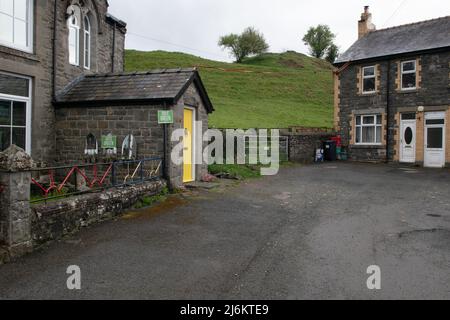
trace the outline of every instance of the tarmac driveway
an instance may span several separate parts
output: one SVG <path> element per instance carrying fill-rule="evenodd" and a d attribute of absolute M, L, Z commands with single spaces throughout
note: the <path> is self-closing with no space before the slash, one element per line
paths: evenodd
<path fill-rule="evenodd" d="M 162 205 L 143 211 L 130 213 L 120 220 L 108 222 L 85 230 L 72 239 L 53 244 L 44 251 L 34 253 L 14 263 L 0 266 L 0 298 L 42 298 L 183 299 L 387 299 L 395 298 L 450 299 L 450 171 L 404 168 L 392 166 L 338 163 L 313 166 L 295 166 L 283 168 L 279 175 L 242 183 L 238 186 L 204 192 L 185 198 L 177 195 Z M 66 287 L 68 265 L 79 265 L 82 275 L 82 290 L 70 292 Z M 381 290 L 368 290 L 366 270 L 371 264 L 381 267 Z"/>

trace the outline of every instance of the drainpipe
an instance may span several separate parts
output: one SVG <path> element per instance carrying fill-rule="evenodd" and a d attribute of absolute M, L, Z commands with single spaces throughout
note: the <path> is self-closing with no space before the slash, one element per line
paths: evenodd
<path fill-rule="evenodd" d="M 111 62 L 111 72 L 114 73 L 115 69 L 115 65 L 114 67 L 115 61 L 115 51 L 116 33 L 116 22 L 114 22 L 113 27 L 113 41 L 112 45 Z"/>
<path fill-rule="evenodd" d="M 56 99 L 56 44 L 57 46 L 56 39 L 57 19 L 57 4 L 58 0 L 54 0 L 54 7 L 53 26 L 53 30 L 52 41 L 53 45 L 52 52 L 52 98 L 54 102 Z"/>
<path fill-rule="evenodd" d="M 386 115 L 387 121 L 386 142 L 386 163 L 390 162 L 389 161 L 389 150 L 390 130 L 390 83 L 391 81 L 390 76 L 391 66 L 391 62 L 392 61 L 388 60 L 387 75 L 387 79 L 386 83 L 387 87 L 386 92 Z"/>
<path fill-rule="evenodd" d="M 163 177 L 166 181 L 170 182 L 168 180 L 169 175 L 168 172 L 167 153 L 168 145 L 167 147 L 168 141 L 168 126 L 167 124 L 163 124 Z M 167 110 L 167 105 L 165 101 L 162 109 Z"/>

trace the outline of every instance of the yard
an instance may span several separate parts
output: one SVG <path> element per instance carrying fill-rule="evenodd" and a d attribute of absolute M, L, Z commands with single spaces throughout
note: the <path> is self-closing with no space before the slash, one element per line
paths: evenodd
<path fill-rule="evenodd" d="M 232 299 L 363 299 L 450 298 L 450 198 L 450 172 L 382 165 L 335 163 L 315 166 L 285 166 L 277 176 L 250 180 L 207 192 L 203 190 L 188 196 L 177 195 L 153 208 L 129 213 L 117 221 L 108 222 L 82 231 L 78 236 L 52 245 L 44 252 L 36 252 L 11 264 L 0 266 L 0 298 L 55 298 Z M 82 288 L 79 292 L 66 290 L 66 270 L 69 265 L 79 265 L 82 273 Z M 375 264 L 381 268 L 381 290 L 369 291 L 366 286 L 367 267 Z"/>

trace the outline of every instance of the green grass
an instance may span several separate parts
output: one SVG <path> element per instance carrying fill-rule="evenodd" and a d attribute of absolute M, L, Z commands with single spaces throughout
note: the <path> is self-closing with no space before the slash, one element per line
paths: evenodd
<path fill-rule="evenodd" d="M 152 196 L 145 196 L 140 199 L 135 203 L 133 207 L 137 209 L 145 208 L 151 206 L 156 203 L 159 202 L 165 201 L 169 192 L 168 188 L 164 188 L 159 194 Z"/>
<path fill-rule="evenodd" d="M 260 177 L 261 176 L 260 171 L 261 167 L 256 165 L 239 165 L 235 164 L 231 165 L 227 164 L 213 164 L 208 167 L 209 172 L 214 175 L 217 174 L 228 174 L 231 178 L 235 178 L 241 180 Z"/>
<path fill-rule="evenodd" d="M 287 128 L 291 126 L 320 127 L 332 127 L 333 109 L 333 91 L 331 67 L 327 62 L 294 52 L 288 52 L 280 54 L 265 54 L 261 56 L 247 59 L 241 64 L 226 63 L 208 60 L 183 53 L 176 53 L 159 51 L 145 52 L 126 50 L 126 71 L 140 71 L 163 68 L 188 67 L 197 67 L 216 110 L 210 117 L 210 128 Z"/>

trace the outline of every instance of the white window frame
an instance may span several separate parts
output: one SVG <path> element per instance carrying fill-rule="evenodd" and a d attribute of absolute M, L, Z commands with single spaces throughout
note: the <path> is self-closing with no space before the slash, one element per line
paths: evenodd
<path fill-rule="evenodd" d="M 377 117 L 381 117 L 382 121 L 380 122 L 383 122 L 383 116 L 380 114 L 367 114 L 363 115 L 355 115 L 355 144 L 358 145 L 371 145 L 378 146 L 382 145 L 383 135 L 383 123 L 379 124 L 377 124 Z M 374 136 L 375 141 L 373 142 L 362 142 L 363 132 L 362 133 L 364 127 L 375 127 Z M 374 123 L 372 124 L 364 124 L 364 121 L 363 121 L 365 117 L 373 117 L 374 119 Z M 381 141 L 376 143 L 377 133 L 380 129 L 381 133 Z M 358 131 L 360 131 L 360 136 L 361 142 L 357 142 L 356 140 Z M 357 118 L 360 117 L 361 119 L 359 126 L 357 123 Z"/>
<path fill-rule="evenodd" d="M 18 96 L 0 93 L 0 99 L 7 100 L 22 102 L 26 102 L 26 125 L 24 128 L 26 129 L 25 140 L 25 150 L 30 156 L 32 150 L 31 145 L 32 127 L 31 122 L 32 116 L 31 118 L 32 106 L 32 95 L 33 97 L 32 88 L 32 78 L 24 76 L 13 74 L 2 72 L 0 72 L 2 74 L 18 78 L 28 79 L 29 83 L 29 97 Z M 10 128 L 16 127 L 23 128 L 23 126 L 13 126 L 11 123 Z M 7 126 L 0 125 L 0 127 L 9 127 Z M 10 112 L 13 112 L 12 108 Z M 12 129 L 11 134 L 12 136 Z"/>
<path fill-rule="evenodd" d="M 91 35 L 91 25 L 90 20 L 88 16 L 85 16 L 83 21 L 84 25 L 84 67 L 85 69 L 90 70 L 91 66 L 91 40 L 92 42 Z"/>
<path fill-rule="evenodd" d="M 362 93 L 365 94 L 372 94 L 376 92 L 376 78 L 377 74 L 376 73 L 377 70 L 376 66 L 367 66 L 362 68 Z M 375 89 L 372 91 L 365 91 L 364 82 L 365 79 L 370 79 L 373 78 L 374 80 L 375 85 Z M 375 69 L 374 70 L 374 75 L 372 76 L 365 76 L 365 70 L 371 68 Z"/>
<path fill-rule="evenodd" d="M 403 91 L 416 90 L 417 88 L 417 61 L 415 60 L 407 60 L 409 61 L 405 61 L 401 62 L 401 90 Z M 403 87 L 403 76 L 406 74 L 414 74 L 415 76 L 415 86 L 413 87 Z M 414 70 L 404 71 L 404 65 L 408 63 L 414 63 Z"/>
<path fill-rule="evenodd" d="M 27 16 L 26 20 L 27 26 L 27 46 L 18 45 L 13 42 L 5 41 L 7 40 L 0 39 L 0 45 L 1 45 L 29 53 L 33 53 L 34 43 L 34 0 L 27 0 Z M 14 37 L 14 20 L 16 19 L 13 13 L 13 16 L 7 15 L 13 18 L 13 39 Z"/>
<path fill-rule="evenodd" d="M 69 62 L 70 64 L 75 66 L 79 66 L 80 54 L 80 44 L 79 46 L 80 40 L 80 23 L 77 18 L 76 15 L 71 15 L 68 19 L 67 23 L 69 32 L 68 35 L 68 44 L 67 42 L 69 53 Z M 75 61 L 72 60 L 70 54 L 70 42 L 71 38 L 70 37 L 70 33 L 71 29 L 75 30 L 75 58 L 74 56 Z M 76 19 L 76 24 L 72 24 L 72 19 Z"/>

